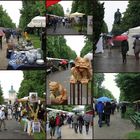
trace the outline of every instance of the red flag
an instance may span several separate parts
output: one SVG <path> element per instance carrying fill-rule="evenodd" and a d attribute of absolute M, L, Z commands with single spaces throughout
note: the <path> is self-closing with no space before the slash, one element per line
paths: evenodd
<path fill-rule="evenodd" d="M 53 5 L 59 2 L 60 1 L 62 0 L 46 0 L 46 8 L 48 8 L 48 7 Z"/>

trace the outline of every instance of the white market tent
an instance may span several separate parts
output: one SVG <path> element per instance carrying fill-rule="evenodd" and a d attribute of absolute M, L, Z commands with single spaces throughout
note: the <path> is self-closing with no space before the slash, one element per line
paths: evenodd
<path fill-rule="evenodd" d="M 103 38 L 102 35 L 96 45 L 97 49 L 96 48 L 95 53 L 103 53 L 104 52 L 103 47 Z"/>
<path fill-rule="evenodd" d="M 131 28 L 129 29 L 128 34 L 128 38 L 129 48 L 128 55 L 134 55 L 133 43 L 135 39 L 135 38 L 131 36 L 140 34 L 140 26 L 137 27 L 133 28 Z"/>
<path fill-rule="evenodd" d="M 28 27 L 46 27 L 46 17 L 44 16 L 36 16 L 36 18 L 35 16 L 27 26 Z"/>
<path fill-rule="evenodd" d="M 83 57 L 89 59 L 90 61 L 93 60 L 93 53 L 90 52 L 88 53 Z"/>

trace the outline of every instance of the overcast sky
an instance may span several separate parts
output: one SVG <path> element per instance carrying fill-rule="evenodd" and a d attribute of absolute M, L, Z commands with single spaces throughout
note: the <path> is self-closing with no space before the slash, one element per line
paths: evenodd
<path fill-rule="evenodd" d="M 105 88 L 111 91 L 111 92 L 117 100 L 118 101 L 119 101 L 120 91 L 120 90 L 117 86 L 115 80 L 115 75 L 117 75 L 117 73 L 104 73 L 105 75 L 105 79 L 103 83 L 102 84 Z"/>
<path fill-rule="evenodd" d="M 0 71 L 0 83 L 2 87 L 2 89 L 4 93 L 4 97 L 7 98 L 9 97 L 8 92 L 11 88 L 11 85 L 13 85 L 15 91 L 18 92 L 20 85 L 23 79 L 23 72 L 21 71 L 11 71 L 8 70 L 4 71 Z"/>
<path fill-rule="evenodd" d="M 63 8 L 65 14 L 68 12 L 66 12 L 68 8 L 70 13 L 70 11 L 72 6 L 72 1 L 60 1 L 59 4 L 61 4 Z"/>
<path fill-rule="evenodd" d="M 114 14 L 117 10 L 119 8 L 121 13 L 125 12 L 128 4 L 128 1 L 100 1 L 101 3 L 105 2 L 104 3 L 105 12 L 104 19 L 108 26 L 109 32 L 111 31 L 113 22 L 114 22 Z"/>
<path fill-rule="evenodd" d="M 19 23 L 20 14 L 20 11 L 19 11 L 22 7 L 22 2 L 18 0 L 16 1 L 2 1 L 0 0 L 0 5 L 2 5 L 4 9 L 4 11 L 5 9 L 13 21 L 15 24 L 16 22 L 17 27 Z"/>
<path fill-rule="evenodd" d="M 80 36 L 74 35 L 76 36 L 72 35 L 67 36 L 69 35 L 63 37 L 65 38 L 67 42 L 66 42 L 69 47 L 70 45 L 70 48 L 76 52 L 77 56 L 80 56 L 80 52 L 84 46 L 85 44 L 84 40 L 85 42 L 85 36 Z"/>

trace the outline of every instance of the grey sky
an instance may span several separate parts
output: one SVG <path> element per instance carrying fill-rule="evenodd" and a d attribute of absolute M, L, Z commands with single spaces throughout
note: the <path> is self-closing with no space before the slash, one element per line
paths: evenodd
<path fill-rule="evenodd" d="M 85 37 L 84 36 L 80 36 L 74 35 L 76 36 L 72 35 L 67 36 L 69 35 L 63 37 L 65 38 L 67 42 L 66 42 L 68 46 L 70 46 L 71 49 L 75 51 L 78 56 L 80 56 L 80 52 L 84 46 L 85 44 Z"/>
<path fill-rule="evenodd" d="M 2 89 L 4 93 L 4 97 L 7 98 L 9 97 L 8 92 L 10 89 L 12 84 L 13 86 L 15 91 L 18 92 L 20 85 L 23 79 L 23 72 L 21 71 L 12 71 L 6 70 L 4 71 L 0 71 L 0 83 L 2 87 Z"/>
<path fill-rule="evenodd" d="M 115 75 L 117 75 L 117 73 L 104 73 L 105 75 L 105 79 L 103 83 L 101 84 L 105 87 L 107 87 L 105 88 L 111 91 L 111 92 L 117 100 L 118 101 L 119 101 L 120 91 L 120 90 L 117 86 L 115 80 Z"/>
<path fill-rule="evenodd" d="M 4 10 L 6 10 L 9 15 L 13 21 L 15 24 L 16 22 L 16 26 L 18 26 L 19 25 L 20 11 L 19 11 L 22 7 L 22 2 L 20 1 L 0 1 L 0 5 L 2 5 Z"/>
<path fill-rule="evenodd" d="M 105 12 L 104 19 L 108 26 L 109 32 L 111 31 L 113 22 L 114 22 L 114 14 L 117 10 L 119 8 L 121 13 L 125 12 L 128 4 L 128 1 L 99 1 L 102 3 L 104 2 Z M 122 15 L 123 17 L 123 14 Z"/>

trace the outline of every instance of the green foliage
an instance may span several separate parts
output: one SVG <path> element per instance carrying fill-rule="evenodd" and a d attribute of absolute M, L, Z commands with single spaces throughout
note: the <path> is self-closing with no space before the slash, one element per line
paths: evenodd
<path fill-rule="evenodd" d="M 93 45 L 93 43 L 87 38 L 85 41 L 85 45 L 82 49 L 80 53 L 81 53 L 80 56 L 82 57 L 91 51 L 92 51 Z"/>
<path fill-rule="evenodd" d="M 75 51 L 71 50 L 71 49 L 68 45 L 67 47 L 66 41 L 64 37 L 65 36 L 48 36 L 47 39 L 47 43 L 48 51 L 47 49 L 48 54 L 47 55 L 48 57 L 61 58 L 67 59 L 71 60 L 69 59 L 74 59 L 76 58 L 76 54 Z"/>
<path fill-rule="evenodd" d="M 85 13 L 87 15 L 93 15 L 93 5 L 92 0 L 81 0 L 83 1 L 79 0 L 74 0 L 72 4 L 71 14 L 72 13 L 76 12 Z"/>
<path fill-rule="evenodd" d="M 140 11 L 139 8 L 140 10 L 140 5 L 139 1 L 129 0 L 129 3 L 127 8 L 125 12 L 124 11 L 124 16 L 123 16 L 121 24 L 121 28 L 122 32 L 128 31 L 129 28 L 131 28 L 135 27 L 140 26 L 140 17 L 137 15 L 140 15 Z"/>
<path fill-rule="evenodd" d="M 0 104 L 3 104 L 4 101 L 2 88 L 0 84 Z"/>
<path fill-rule="evenodd" d="M 102 32 L 104 33 L 108 33 L 108 27 L 105 21 L 103 21 Z"/>
<path fill-rule="evenodd" d="M 24 79 L 21 84 L 18 95 L 18 98 L 22 98 L 26 96 L 29 96 L 29 92 L 37 92 L 39 97 L 43 97 L 44 96 L 43 94 L 45 91 L 45 87 L 46 83 L 45 85 L 46 82 L 45 71 L 25 71 L 23 72 L 24 74 Z"/>
<path fill-rule="evenodd" d="M 34 47 L 36 48 L 40 48 L 41 46 L 41 42 L 40 37 L 39 37 L 35 35 L 29 35 L 30 38 L 32 42 Z"/>
<path fill-rule="evenodd" d="M 102 73 L 95 73 L 94 76 L 94 97 L 97 98 L 104 96 L 108 97 L 115 100 L 114 96 L 112 94 L 109 90 L 102 86 L 102 84 L 104 80 L 104 74 Z"/>
<path fill-rule="evenodd" d="M 46 139 L 45 134 L 42 132 L 38 133 L 35 133 L 33 134 L 34 140 L 42 140 Z"/>
<path fill-rule="evenodd" d="M 102 4 L 97 0 L 93 1 L 94 8 L 95 7 L 96 7 L 94 11 L 93 12 L 93 21 L 94 19 L 93 24 L 93 43 L 95 47 L 100 37 L 101 31 L 102 33 L 103 26 L 104 20 L 103 22 L 104 16 L 104 3 Z M 93 49 L 96 50 L 96 48 Z"/>
<path fill-rule="evenodd" d="M 64 16 L 64 12 L 63 8 L 60 4 L 56 4 L 52 6 L 51 5 L 48 9 L 47 7 L 47 13 L 50 14 L 56 15 L 59 16 Z"/>
<path fill-rule="evenodd" d="M 133 140 L 131 139 L 135 140 L 138 139 L 139 140 L 140 138 L 140 131 L 136 131 L 132 132 L 129 132 L 126 137 L 128 140 L 130 139 Z"/>
<path fill-rule="evenodd" d="M 140 99 L 140 93 L 139 95 L 140 87 L 140 74 L 138 73 L 121 73 L 116 76 L 116 80 L 115 80 L 117 84 L 117 85 L 120 89 L 121 93 L 120 96 L 124 96 L 122 98 L 125 100 L 129 101 L 133 101 L 138 100 Z"/>
<path fill-rule="evenodd" d="M 57 105 L 59 106 L 53 105 L 47 105 L 48 108 L 51 108 L 61 110 L 67 111 L 71 112 L 74 107 L 74 105 Z"/>
<path fill-rule="evenodd" d="M 12 21 L 12 20 L 8 14 L 3 8 L 1 4 L 0 6 L 0 27 L 11 28 L 15 28 L 16 26 Z"/>
<path fill-rule="evenodd" d="M 19 25 L 20 28 L 24 29 L 31 20 L 33 18 L 36 16 L 41 15 L 39 16 L 44 16 L 46 12 L 45 3 L 45 1 L 41 1 L 35 0 L 37 1 L 31 1 L 23 0 L 22 3 L 22 9 L 20 11 L 21 15 Z"/>

